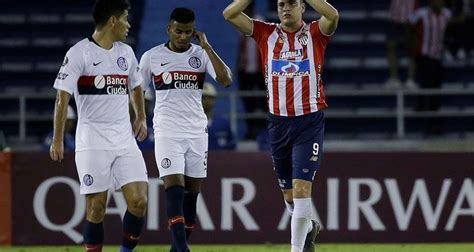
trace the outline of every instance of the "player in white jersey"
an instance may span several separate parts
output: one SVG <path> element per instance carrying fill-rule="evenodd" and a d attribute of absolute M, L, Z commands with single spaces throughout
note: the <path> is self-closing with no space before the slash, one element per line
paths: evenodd
<path fill-rule="evenodd" d="M 259 20 L 250 18 L 242 12 L 252 0 L 234 0 L 223 12 L 224 18 L 245 35 L 253 37 L 259 46 L 267 88 L 269 110 L 268 129 L 274 168 L 288 209 L 292 215 L 291 226 L 291 252 L 314 251 L 314 240 L 320 228 L 320 224 L 313 220 L 311 196 L 313 180 L 321 161 L 324 129 L 324 115 L 321 110 L 327 107 L 322 81 L 323 66 L 325 50 L 330 38 L 337 28 L 339 17 L 338 11 L 325 0 L 294 0 L 277 0 L 278 14 L 281 23 L 277 24 L 263 22 Z M 307 24 L 301 19 L 307 3 L 322 15 L 319 20 Z"/>
<path fill-rule="evenodd" d="M 196 212 L 196 201 L 201 188 L 202 181 L 207 175 L 207 152 L 208 148 L 207 119 L 202 107 L 201 99 L 205 73 L 209 73 L 216 81 L 227 87 L 232 83 L 231 71 L 215 52 L 209 43 L 204 33 L 196 31 L 194 11 L 186 8 L 175 8 L 171 14 L 167 30 L 169 37 L 169 42 L 157 46 L 145 52 L 140 61 L 140 66 L 145 85 L 153 81 L 156 97 L 154 113 L 155 155 L 160 177 L 164 181 L 169 228 L 172 234 L 173 239 L 171 251 L 188 251 L 187 240 L 195 224 Z M 194 38 L 198 39 L 200 46 L 190 42 Z"/>
<path fill-rule="evenodd" d="M 81 40 L 68 50 L 53 87 L 58 90 L 55 104 L 54 135 L 49 154 L 53 160 L 60 161 L 64 157 L 63 136 L 67 106 L 71 95 L 73 95 L 78 109 L 78 118 L 76 134 L 76 150 L 75 159 L 80 182 L 80 193 L 86 195 L 87 214 L 83 232 L 86 251 L 101 251 L 104 238 L 103 222 L 109 187 L 121 188 L 128 206 L 123 221 L 123 236 L 120 252 L 132 251 L 139 239 L 143 225 L 147 202 L 147 173 L 143 157 L 136 143 L 134 136 L 141 141 L 146 137 L 147 132 L 142 89 L 140 85 L 142 81 L 137 60 L 131 47 L 121 42 L 126 39 L 130 25 L 128 21 L 128 10 L 130 6 L 128 0 L 97 0 L 92 11 L 96 26 L 92 37 Z M 129 112 L 129 102 L 131 100 L 136 115 L 132 130 Z"/>

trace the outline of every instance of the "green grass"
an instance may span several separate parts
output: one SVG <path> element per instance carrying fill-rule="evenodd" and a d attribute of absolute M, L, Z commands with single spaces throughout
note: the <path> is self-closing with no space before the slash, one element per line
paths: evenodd
<path fill-rule="evenodd" d="M 450 244 L 336 244 L 327 244 L 317 245 L 317 252 L 474 252 L 474 243 L 452 243 Z M 288 252 L 290 249 L 289 245 L 191 245 L 192 252 L 271 252 Z M 42 247 L 38 246 L 28 246 L 0 247 L 0 252 L 82 252 L 83 248 L 80 246 L 46 246 Z M 169 246 L 159 245 L 154 246 L 146 245 L 138 247 L 134 252 L 162 252 L 169 251 Z M 118 246 L 106 246 L 102 252 L 118 252 Z"/>

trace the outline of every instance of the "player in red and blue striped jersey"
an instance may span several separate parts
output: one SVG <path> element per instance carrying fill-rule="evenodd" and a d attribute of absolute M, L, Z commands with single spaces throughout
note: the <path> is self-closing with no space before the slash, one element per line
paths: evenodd
<path fill-rule="evenodd" d="M 267 90 L 269 111 L 268 128 L 274 167 L 288 210 L 292 213 L 291 230 L 291 238 L 292 252 L 314 250 L 314 239 L 320 227 L 316 221 L 312 221 L 312 207 L 311 198 L 312 184 L 316 172 L 320 166 L 322 152 L 324 128 L 324 115 L 321 110 L 327 107 L 322 78 L 325 49 L 332 35 L 337 27 L 339 16 L 337 10 L 324 0 L 307 0 L 305 4 L 302 0 L 278 0 L 278 15 L 280 20 L 279 24 L 263 22 L 259 20 L 250 18 L 242 12 L 250 4 L 251 0 L 236 0 L 223 11 L 224 17 L 242 33 L 255 39 L 259 47 Z M 313 8 L 322 15 L 319 20 L 306 23 L 301 19 L 307 4 Z"/>

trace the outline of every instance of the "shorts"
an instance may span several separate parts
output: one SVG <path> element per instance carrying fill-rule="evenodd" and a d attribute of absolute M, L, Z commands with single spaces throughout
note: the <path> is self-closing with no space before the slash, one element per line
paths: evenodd
<path fill-rule="evenodd" d="M 316 171 L 320 168 L 323 146 L 324 125 L 325 123 L 323 111 L 319 111 L 310 114 L 294 117 L 283 117 L 270 114 L 268 120 L 268 131 L 274 169 L 278 179 L 279 185 L 282 189 L 292 189 L 292 179 L 300 179 L 313 182 Z"/>
<path fill-rule="evenodd" d="M 107 191 L 112 187 L 116 190 L 129 183 L 134 182 L 148 182 L 148 176 L 144 160 L 141 151 L 136 146 L 125 149 L 111 150 L 86 150 L 76 152 L 75 157 L 76 165 L 80 183 L 80 194 L 89 194 Z"/>
<path fill-rule="evenodd" d="M 187 138 L 155 136 L 155 156 L 160 178 L 168 175 L 177 174 L 182 174 L 189 177 L 198 178 L 203 178 L 207 177 L 208 138 L 208 135 L 196 138 Z"/>

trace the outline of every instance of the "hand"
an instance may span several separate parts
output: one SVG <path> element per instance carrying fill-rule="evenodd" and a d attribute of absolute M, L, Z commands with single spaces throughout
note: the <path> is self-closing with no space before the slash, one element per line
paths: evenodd
<path fill-rule="evenodd" d="M 208 41 L 206 36 L 205 33 L 198 31 L 196 31 L 195 34 L 196 39 L 199 41 L 200 45 L 203 49 L 210 49 L 211 47 L 211 46 Z"/>
<path fill-rule="evenodd" d="M 61 162 L 64 156 L 64 145 L 63 141 L 57 141 L 53 139 L 53 140 L 50 147 L 50 156 L 53 161 L 56 161 Z"/>
<path fill-rule="evenodd" d="M 133 127 L 134 135 L 138 141 L 143 141 L 147 136 L 147 130 L 146 119 L 143 119 L 137 118 L 134 120 Z"/>

